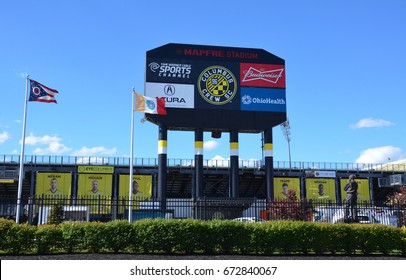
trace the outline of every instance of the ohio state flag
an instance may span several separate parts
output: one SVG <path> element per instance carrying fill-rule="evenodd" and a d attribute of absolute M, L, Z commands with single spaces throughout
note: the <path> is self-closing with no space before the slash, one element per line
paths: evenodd
<path fill-rule="evenodd" d="M 30 88 L 29 101 L 41 102 L 52 103 L 57 103 L 55 96 L 58 92 L 57 90 L 49 88 L 34 80 L 30 79 L 29 80 L 30 84 Z"/>

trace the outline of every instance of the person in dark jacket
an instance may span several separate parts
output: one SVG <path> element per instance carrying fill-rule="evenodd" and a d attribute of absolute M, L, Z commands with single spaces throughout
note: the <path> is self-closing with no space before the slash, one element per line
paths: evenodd
<path fill-rule="evenodd" d="M 357 208 L 356 210 L 357 199 L 358 185 L 356 181 L 355 180 L 355 175 L 350 175 L 349 178 L 349 182 L 345 185 L 344 190 L 345 190 L 347 195 L 346 194 L 345 204 L 346 202 L 345 209 L 345 218 L 346 220 L 355 221 L 357 220 Z M 351 216 L 350 213 L 350 209 L 351 211 Z"/>

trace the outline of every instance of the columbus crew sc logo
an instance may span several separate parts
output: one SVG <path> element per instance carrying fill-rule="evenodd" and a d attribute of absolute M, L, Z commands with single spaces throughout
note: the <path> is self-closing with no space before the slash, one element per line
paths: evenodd
<path fill-rule="evenodd" d="M 217 105 L 222 105 L 232 101 L 231 100 L 234 98 L 237 89 L 236 80 L 234 76 L 231 71 L 224 67 L 220 66 L 210 66 L 203 71 L 200 75 L 198 81 L 198 89 L 200 93 L 204 100 L 212 104 Z"/>

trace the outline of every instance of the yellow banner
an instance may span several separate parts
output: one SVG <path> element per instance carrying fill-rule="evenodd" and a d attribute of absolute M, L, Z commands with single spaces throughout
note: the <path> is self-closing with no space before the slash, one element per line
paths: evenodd
<path fill-rule="evenodd" d="M 5 184 L 10 184 L 14 183 L 14 179 L 0 179 L 0 183 Z"/>
<path fill-rule="evenodd" d="M 295 191 L 297 199 L 300 199 L 300 179 L 298 178 L 274 178 L 274 195 L 275 199 L 284 199 L 288 198 L 287 195 L 289 190 L 291 190 Z"/>
<path fill-rule="evenodd" d="M 150 198 L 152 195 L 152 176 L 150 175 L 133 175 L 132 193 L 132 197 L 135 199 L 143 199 Z M 129 197 L 129 175 L 121 174 L 119 177 L 119 196 L 124 197 Z"/>
<path fill-rule="evenodd" d="M 369 180 L 367 179 L 359 179 L 357 177 L 355 181 L 358 183 L 358 196 L 357 198 L 358 202 L 365 201 L 371 202 L 370 201 L 370 195 Z M 346 191 L 344 191 L 344 188 L 345 186 L 348 182 L 348 178 L 342 178 L 344 179 L 340 179 L 340 185 L 341 197 L 343 201 L 345 200 L 346 196 Z"/>
<path fill-rule="evenodd" d="M 112 175 L 102 174 L 79 174 L 78 187 L 78 196 L 112 196 Z"/>
<path fill-rule="evenodd" d="M 37 172 L 36 177 L 36 195 L 64 195 L 71 196 L 71 173 L 53 173 Z"/>
<path fill-rule="evenodd" d="M 333 202 L 336 202 L 335 185 L 335 179 L 324 179 L 310 178 L 306 178 L 306 198 L 309 199 L 321 200 L 325 200 Z"/>
<path fill-rule="evenodd" d="M 114 167 L 112 166 L 78 166 L 78 172 L 81 173 L 85 173 L 108 174 L 113 174 L 114 172 Z"/>

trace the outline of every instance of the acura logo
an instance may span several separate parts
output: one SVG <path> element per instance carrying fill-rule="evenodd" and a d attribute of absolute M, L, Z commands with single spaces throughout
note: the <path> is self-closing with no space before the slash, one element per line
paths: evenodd
<path fill-rule="evenodd" d="M 164 89 L 164 93 L 169 96 L 171 96 L 175 94 L 175 86 L 171 85 L 165 85 Z"/>

